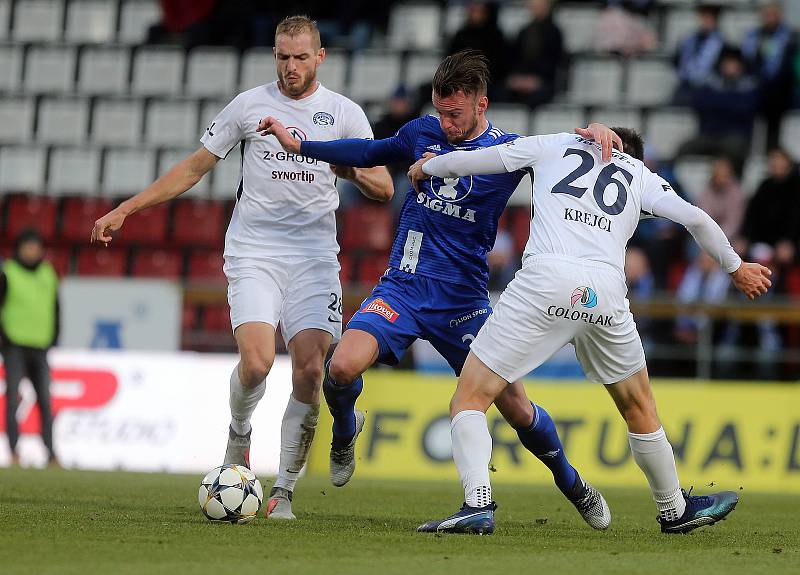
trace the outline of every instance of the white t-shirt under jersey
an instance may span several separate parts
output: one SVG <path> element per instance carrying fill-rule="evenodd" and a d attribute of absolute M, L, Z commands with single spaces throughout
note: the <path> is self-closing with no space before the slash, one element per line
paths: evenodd
<path fill-rule="evenodd" d="M 373 138 L 372 130 L 364 111 L 351 100 L 320 85 L 311 96 L 296 100 L 283 96 L 274 82 L 240 93 L 218 114 L 201 139 L 204 146 L 217 157 L 225 158 L 234 146 L 240 145 L 242 150 L 242 168 L 236 203 L 226 235 L 224 255 L 240 257 L 265 257 L 302 255 L 315 257 L 334 256 L 338 251 L 334 213 L 339 203 L 335 177 L 327 163 L 285 152 L 274 137 L 260 135 L 256 129 L 261 119 L 268 116 L 276 117 L 297 139 L 325 141 L 346 138 Z"/>

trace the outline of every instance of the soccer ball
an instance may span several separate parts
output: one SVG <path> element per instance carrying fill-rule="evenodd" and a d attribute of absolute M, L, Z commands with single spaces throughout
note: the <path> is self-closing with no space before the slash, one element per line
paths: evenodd
<path fill-rule="evenodd" d="M 200 486 L 198 496 L 200 507 L 203 513 L 210 521 L 240 524 L 249 522 L 257 515 L 263 500 L 263 488 L 254 473 L 244 466 L 232 464 L 225 464 L 210 471 L 203 479 Z"/>

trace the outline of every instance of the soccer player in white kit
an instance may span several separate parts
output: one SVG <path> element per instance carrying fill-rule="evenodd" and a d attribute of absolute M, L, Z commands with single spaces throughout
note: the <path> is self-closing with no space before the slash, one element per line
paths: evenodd
<path fill-rule="evenodd" d="M 627 424 L 633 457 L 645 474 L 658 507 L 661 530 L 673 534 L 719 521 L 732 511 L 739 499 L 735 492 L 723 492 L 707 496 L 693 496 L 681 490 L 672 450 L 659 420 L 648 377 L 644 352 L 628 303 L 623 268 L 625 247 L 642 216 L 666 217 L 685 226 L 702 248 L 729 273 L 735 286 L 752 299 L 768 291 L 770 270 L 758 264 L 742 262 L 717 224 L 706 213 L 678 197 L 667 182 L 644 166 L 642 138 L 631 129 L 611 128 L 621 137 L 626 153 L 615 151 L 610 162 L 601 162 L 598 145 L 577 135 L 561 134 L 521 138 L 508 144 L 475 151 L 456 151 L 437 157 L 420 159 L 408 172 L 412 180 L 510 172 L 526 168 L 534 170 L 533 215 L 522 268 L 504 291 L 493 313 L 474 340 L 451 403 L 451 429 L 454 457 L 465 491 L 465 506 L 451 517 L 422 524 L 420 531 L 448 531 L 471 524 L 474 532 L 491 532 L 495 526 L 488 470 L 492 446 L 484 412 L 507 385 L 535 369 L 566 343 L 572 343 L 588 379 L 605 385 Z"/>
<path fill-rule="evenodd" d="M 272 115 L 286 118 L 291 133 L 298 139 L 326 140 L 373 137 L 371 127 L 362 109 L 352 101 L 320 85 L 315 74 L 325 57 L 316 23 L 304 16 L 286 17 L 276 28 L 275 53 L 278 81 L 240 93 L 218 114 L 201 139 L 203 146 L 139 194 L 95 222 L 91 240 L 108 243 L 127 215 L 174 198 L 191 188 L 238 144 L 242 151 L 242 171 L 232 218 L 226 234 L 224 255 L 232 326 L 241 358 L 230 379 L 231 422 L 225 462 L 249 466 L 251 415 L 265 392 L 267 376 L 275 358 L 275 335 L 278 324 L 291 356 L 293 388 L 282 423 L 279 474 L 268 500 L 267 514 L 269 518 L 295 519 L 290 506 L 295 483 L 306 460 L 317 423 L 324 360 L 330 345 L 341 337 L 341 292 L 334 211 L 338 207 L 337 176 L 351 180 L 369 198 L 387 202 L 393 195 L 392 179 L 385 167 L 358 169 L 331 165 L 295 154 L 286 154 L 275 139 L 262 137 L 256 129 L 261 118 Z"/>

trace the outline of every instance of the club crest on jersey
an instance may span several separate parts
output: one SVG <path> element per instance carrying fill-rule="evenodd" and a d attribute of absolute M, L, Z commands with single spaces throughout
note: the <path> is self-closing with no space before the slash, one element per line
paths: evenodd
<path fill-rule="evenodd" d="M 375 298 L 361 310 L 364 313 L 375 313 L 383 317 L 393 324 L 400 315 L 387 303 L 381 298 Z"/>
<path fill-rule="evenodd" d="M 473 176 L 450 178 L 441 178 L 433 176 L 430 179 L 430 187 L 434 195 L 438 198 L 445 201 L 455 203 L 463 200 L 471 193 L 473 186 Z"/>
<path fill-rule="evenodd" d="M 583 286 L 575 289 L 571 296 L 571 307 L 574 308 L 576 303 L 580 302 L 581 306 L 585 308 L 594 308 L 597 304 L 597 294 L 591 287 Z"/>
<path fill-rule="evenodd" d="M 304 141 L 308 140 L 308 136 L 304 131 L 297 127 L 293 126 L 287 126 L 287 131 L 297 140 Z"/>
<path fill-rule="evenodd" d="M 316 112 L 313 117 L 313 122 L 315 125 L 328 126 L 334 125 L 334 119 L 332 115 L 326 112 Z"/>

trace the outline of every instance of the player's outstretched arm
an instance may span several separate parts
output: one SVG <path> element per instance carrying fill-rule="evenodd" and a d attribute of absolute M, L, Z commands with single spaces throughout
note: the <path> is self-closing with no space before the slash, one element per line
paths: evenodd
<path fill-rule="evenodd" d="M 127 216 L 151 206 L 171 200 L 190 189 L 209 171 L 215 166 L 219 158 L 204 147 L 200 147 L 198 150 L 180 162 L 140 193 L 123 202 L 112 211 L 98 219 L 94 224 L 91 234 L 90 242 L 101 242 L 107 245 L 112 239 L 113 232 L 121 228 Z"/>

